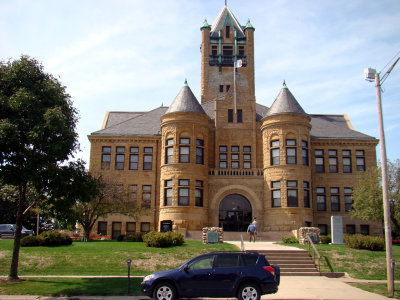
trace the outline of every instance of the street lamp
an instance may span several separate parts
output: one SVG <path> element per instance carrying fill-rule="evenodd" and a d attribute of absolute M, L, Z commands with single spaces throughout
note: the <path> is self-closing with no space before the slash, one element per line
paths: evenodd
<path fill-rule="evenodd" d="M 383 206 L 384 210 L 385 241 L 386 247 L 386 257 L 387 279 L 387 287 L 389 293 L 394 294 L 394 262 L 392 258 L 392 242 L 391 223 L 390 206 L 388 196 L 387 164 L 386 151 L 386 147 L 384 130 L 381 97 L 381 85 L 386 79 L 400 58 L 399 57 L 383 76 L 380 80 L 380 73 L 377 73 L 375 69 L 367 68 L 364 70 L 365 80 L 373 82 L 374 80 L 376 88 L 377 104 L 379 126 L 380 144 L 381 151 L 382 173 Z"/>

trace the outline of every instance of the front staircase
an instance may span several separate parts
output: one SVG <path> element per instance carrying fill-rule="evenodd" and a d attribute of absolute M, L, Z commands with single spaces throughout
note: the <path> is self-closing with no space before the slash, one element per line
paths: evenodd
<path fill-rule="evenodd" d="M 265 255 L 267 259 L 270 264 L 275 264 L 279 265 L 282 276 L 319 276 L 321 275 L 316 266 L 312 258 L 306 250 L 259 250 L 258 253 Z"/>

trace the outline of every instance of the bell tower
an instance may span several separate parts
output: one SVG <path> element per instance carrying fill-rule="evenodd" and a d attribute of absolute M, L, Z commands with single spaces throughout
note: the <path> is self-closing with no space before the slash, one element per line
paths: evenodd
<path fill-rule="evenodd" d="M 226 5 L 219 14 L 214 23 L 210 26 L 206 19 L 201 28 L 202 33 L 201 56 L 201 104 L 211 100 L 220 99 L 230 91 L 236 87 L 236 92 L 246 93 L 246 100 L 255 101 L 254 72 L 254 29 L 249 20 L 245 26 L 240 25 L 238 21 L 229 8 Z M 240 68 L 236 68 L 234 77 L 234 64 L 236 60 L 242 63 Z M 235 76 L 236 84 L 233 81 Z"/>

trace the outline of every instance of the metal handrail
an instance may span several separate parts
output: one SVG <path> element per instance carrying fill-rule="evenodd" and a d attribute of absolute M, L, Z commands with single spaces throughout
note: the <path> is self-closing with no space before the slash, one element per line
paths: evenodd
<path fill-rule="evenodd" d="M 316 263 L 316 258 L 318 258 L 318 262 L 317 269 L 318 267 L 318 272 L 321 272 L 321 266 L 320 264 L 321 256 L 318 251 L 309 234 L 306 234 L 306 238 L 308 243 L 308 251 L 309 255 L 313 257 L 314 263 L 315 265 Z M 311 246 L 313 250 L 313 256 L 311 253 Z"/>

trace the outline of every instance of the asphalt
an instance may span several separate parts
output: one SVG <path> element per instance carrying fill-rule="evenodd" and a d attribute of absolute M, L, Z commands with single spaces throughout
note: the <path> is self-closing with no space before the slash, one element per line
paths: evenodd
<path fill-rule="evenodd" d="M 338 278 L 330 278 L 323 276 L 282 276 L 278 292 L 275 294 L 261 296 L 262 300 L 273 299 L 312 300 L 317 299 L 322 300 L 371 300 L 390 299 L 390 298 L 382 296 L 359 289 L 350 285 L 349 283 L 360 283 L 375 282 L 386 283 L 386 281 L 372 281 L 354 279 L 346 275 L 346 276 Z M 98 300 L 102 299 L 123 300 L 142 300 L 150 298 L 143 296 L 118 296 L 114 297 L 94 296 L 57 297 L 47 297 L 35 295 L 21 296 L 0 295 L 0 300 L 78 300 Z M 298 248 L 280 245 L 270 242 L 257 241 L 256 243 L 243 242 L 245 250 L 266 250 L 270 249 L 283 250 L 296 250 Z M 241 242 L 232 241 L 231 243 L 236 245 L 241 248 Z"/>

